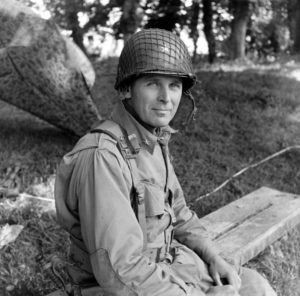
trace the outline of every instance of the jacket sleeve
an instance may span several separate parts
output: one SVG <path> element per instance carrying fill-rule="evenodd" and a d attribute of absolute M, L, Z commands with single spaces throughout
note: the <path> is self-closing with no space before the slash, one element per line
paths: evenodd
<path fill-rule="evenodd" d="M 143 295 L 148 296 L 163 295 L 168 296 L 195 295 L 185 283 L 162 265 L 151 262 L 143 253 L 143 234 L 130 204 L 130 197 L 131 183 L 130 172 L 126 163 L 114 144 L 101 145 L 102 148 L 85 150 L 79 153 L 77 161 L 78 179 L 76 186 L 77 187 L 79 214 L 83 239 L 90 254 L 90 259 L 95 277 L 99 284 L 112 295 L 118 295 L 117 291 L 126 291 L 123 295 Z M 205 295 L 199 290 L 198 296 Z"/>
<path fill-rule="evenodd" d="M 202 225 L 196 213 L 189 208 L 186 203 L 182 189 L 176 176 L 174 171 L 173 178 L 174 176 L 173 183 L 174 205 L 174 210 L 176 218 L 176 222 L 174 226 L 174 236 L 178 241 L 187 246 L 196 252 L 205 262 L 209 263 L 210 259 L 214 257 L 219 254 L 219 251 L 214 243 L 210 240 L 209 235 L 206 230 Z"/>

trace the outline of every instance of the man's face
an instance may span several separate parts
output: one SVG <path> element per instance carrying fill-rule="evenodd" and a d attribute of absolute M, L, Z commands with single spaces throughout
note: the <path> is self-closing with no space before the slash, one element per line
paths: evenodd
<path fill-rule="evenodd" d="M 131 98 L 129 102 L 141 120 L 152 127 L 162 127 L 168 125 L 176 113 L 182 94 L 182 79 L 177 77 L 159 75 L 153 74 L 155 75 L 146 75 L 141 77 L 134 81 L 129 92 Z"/>

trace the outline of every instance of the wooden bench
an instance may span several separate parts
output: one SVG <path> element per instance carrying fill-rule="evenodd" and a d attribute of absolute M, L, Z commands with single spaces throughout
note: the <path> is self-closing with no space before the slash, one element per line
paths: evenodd
<path fill-rule="evenodd" d="M 285 234 L 300 222 L 300 196 L 298 195 L 281 192 L 267 187 L 261 187 L 261 188 L 201 218 L 202 224 L 208 231 L 212 239 L 216 242 L 220 249 L 223 256 L 235 265 L 243 265 L 262 251 L 268 246 Z"/>

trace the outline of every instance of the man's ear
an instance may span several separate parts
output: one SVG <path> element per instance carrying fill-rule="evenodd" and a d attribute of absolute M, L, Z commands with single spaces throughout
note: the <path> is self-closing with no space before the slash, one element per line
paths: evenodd
<path fill-rule="evenodd" d="M 130 99 L 131 97 L 131 88 L 129 87 L 124 91 L 124 95 L 125 99 Z"/>
<path fill-rule="evenodd" d="M 125 89 L 120 92 L 120 96 L 122 100 L 129 99 L 131 98 L 131 92 L 130 87 L 129 87 Z"/>

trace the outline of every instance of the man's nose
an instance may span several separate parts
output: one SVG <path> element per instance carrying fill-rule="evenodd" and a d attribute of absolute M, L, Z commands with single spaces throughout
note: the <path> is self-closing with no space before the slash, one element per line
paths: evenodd
<path fill-rule="evenodd" d="M 164 86 L 161 86 L 160 90 L 159 99 L 161 102 L 165 102 L 166 103 L 170 101 L 171 100 L 170 93 L 170 89 L 169 91 L 168 87 Z"/>

